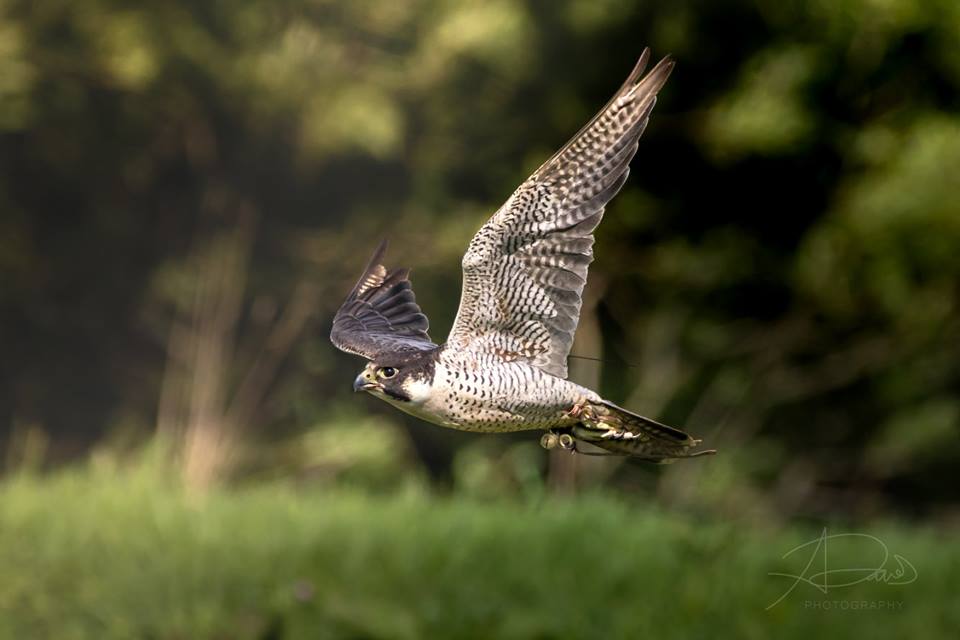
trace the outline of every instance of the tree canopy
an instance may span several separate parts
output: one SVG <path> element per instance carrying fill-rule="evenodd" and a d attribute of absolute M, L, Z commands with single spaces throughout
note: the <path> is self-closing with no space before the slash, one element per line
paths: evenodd
<path fill-rule="evenodd" d="M 956 500 L 951 481 L 960 456 L 960 125 L 960 4 L 950 0 L 747 1 L 650 3 L 585 0 L 188 2 L 142 3 L 2 0 L 0 10 L 0 423 L 11 457 L 21 456 L 28 433 L 46 433 L 49 462 L 69 460 L 106 441 L 141 439 L 161 431 L 180 439 L 195 424 L 214 424 L 245 442 L 276 443 L 337 429 L 367 412 L 409 431 L 420 459 L 442 476 L 469 465 L 471 438 L 420 424 L 349 394 L 356 362 L 327 343 L 329 320 L 377 242 L 390 236 L 392 264 L 412 267 L 414 287 L 439 339 L 443 339 L 459 298 L 459 258 L 473 232 L 524 177 L 580 127 L 620 84 L 645 46 L 678 60 L 633 161 L 633 174 L 600 225 L 582 332 L 573 353 L 605 362 L 578 361 L 573 375 L 598 378 L 605 395 L 638 411 L 685 427 L 722 451 L 715 463 L 683 474 L 705 474 L 714 494 L 690 497 L 672 469 L 657 475 L 659 490 L 684 499 L 746 504 L 761 490 L 777 506 L 812 512 L 896 506 L 926 513 Z M 619 468 L 613 481 L 637 482 L 633 468 Z"/>

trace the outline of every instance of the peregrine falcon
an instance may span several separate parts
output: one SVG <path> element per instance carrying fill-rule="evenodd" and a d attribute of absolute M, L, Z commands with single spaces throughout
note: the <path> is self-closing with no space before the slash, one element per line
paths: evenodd
<path fill-rule="evenodd" d="M 381 244 L 334 319 L 330 339 L 337 348 L 370 360 L 353 385 L 423 420 L 450 428 L 478 432 L 545 430 L 540 442 L 544 447 L 589 452 L 583 442 L 601 448 L 596 453 L 626 455 L 658 463 L 714 452 L 693 450 L 700 441 L 684 432 L 623 409 L 589 389 L 567 380 L 567 361 L 581 309 L 581 296 L 593 254 L 594 234 L 607 204 L 621 188 L 656 99 L 675 63 L 667 56 L 644 76 L 650 50 L 645 50 L 628 78 L 605 107 L 565 145 L 528 178 L 474 236 L 462 261 L 463 285 L 459 309 L 447 341 L 439 346 L 428 337 L 428 320 L 416 303 L 407 269 L 388 270 L 382 263 L 386 243 Z"/>

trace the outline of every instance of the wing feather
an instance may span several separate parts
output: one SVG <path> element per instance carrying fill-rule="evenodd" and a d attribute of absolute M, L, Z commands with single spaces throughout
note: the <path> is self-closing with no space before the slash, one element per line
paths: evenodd
<path fill-rule="evenodd" d="M 343 351 L 375 360 L 387 353 L 430 350 L 436 347 L 427 334 L 429 321 L 417 305 L 407 269 L 388 270 L 380 263 L 387 247 L 384 240 L 375 252 L 359 280 L 335 316 L 330 336 L 334 345 Z"/>
<path fill-rule="evenodd" d="M 448 347 L 497 353 L 512 358 L 524 358 L 551 374 L 566 377 L 568 356 L 580 314 L 582 293 L 593 256 L 593 232 L 601 220 L 607 203 L 617 194 L 629 175 L 629 166 L 658 94 L 674 66 L 672 61 L 665 57 L 644 77 L 650 50 L 645 50 L 625 82 L 604 108 L 514 192 L 508 200 L 475 235 L 463 260 L 463 290 L 459 310 L 448 340 Z"/>

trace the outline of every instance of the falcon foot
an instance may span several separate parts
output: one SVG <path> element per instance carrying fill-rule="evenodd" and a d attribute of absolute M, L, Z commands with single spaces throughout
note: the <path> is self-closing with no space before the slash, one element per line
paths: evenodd
<path fill-rule="evenodd" d="M 589 403 L 585 400 L 581 400 L 575 404 L 566 414 L 567 417 L 575 419 L 580 419 L 584 418 L 589 410 Z"/>

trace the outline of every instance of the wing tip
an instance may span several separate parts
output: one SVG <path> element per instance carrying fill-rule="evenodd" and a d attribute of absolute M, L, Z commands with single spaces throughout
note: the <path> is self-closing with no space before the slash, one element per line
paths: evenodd
<path fill-rule="evenodd" d="M 382 264 L 382 259 L 385 254 L 388 244 L 387 238 L 383 238 L 375 250 L 364 269 L 359 279 L 348 296 L 347 300 L 353 299 L 361 290 L 367 282 L 367 280 L 371 273 L 379 266 L 383 272 L 383 276 L 387 275 L 386 269 Z"/>
<path fill-rule="evenodd" d="M 642 76 L 648 64 L 650 56 L 650 47 L 644 47 L 643 51 L 634 66 L 623 85 L 621 91 L 630 87 L 637 83 Z"/>
<path fill-rule="evenodd" d="M 380 262 L 385 254 L 389 243 L 388 238 L 384 237 L 380 242 L 371 259 L 371 264 L 375 262 Z"/>
<path fill-rule="evenodd" d="M 661 59 L 639 84 L 646 85 L 649 83 L 649 89 L 651 93 L 655 95 L 665 83 L 671 74 L 676 65 L 676 61 L 672 56 L 668 54 Z"/>
<path fill-rule="evenodd" d="M 650 77 L 663 75 L 665 79 L 676 65 L 676 60 L 671 54 L 667 54 L 659 60 L 650 72 L 644 75 L 650 59 L 651 51 L 649 47 L 645 47 L 631 72 L 628 76 L 623 87 L 625 89 L 635 85 L 645 83 Z"/>

